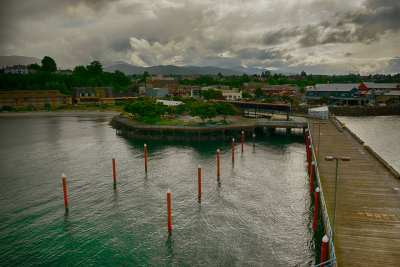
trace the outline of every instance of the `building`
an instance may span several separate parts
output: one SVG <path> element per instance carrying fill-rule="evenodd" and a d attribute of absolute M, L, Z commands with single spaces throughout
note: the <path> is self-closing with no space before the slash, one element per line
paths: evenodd
<path fill-rule="evenodd" d="M 239 89 L 235 88 L 231 90 L 219 90 L 221 91 L 223 96 L 229 101 L 240 100 L 242 99 L 242 93 L 237 90 Z"/>
<path fill-rule="evenodd" d="M 362 91 L 371 91 L 369 90 L 381 91 L 386 92 L 400 90 L 400 83 L 382 83 L 366 82 L 362 82 L 358 87 L 359 90 Z"/>
<path fill-rule="evenodd" d="M 73 103 L 80 104 L 98 104 L 108 102 L 105 100 L 101 100 L 104 98 L 113 98 L 113 88 L 111 87 L 74 87 L 73 90 Z"/>
<path fill-rule="evenodd" d="M 392 104 L 390 105 L 396 104 L 400 104 L 400 90 L 396 90 L 392 91 L 386 92 L 379 96 L 376 100 L 378 104 L 384 104 L 382 103 L 388 104 Z"/>
<path fill-rule="evenodd" d="M 154 98 L 163 98 L 169 95 L 169 88 L 147 88 L 146 91 L 146 96 Z"/>
<path fill-rule="evenodd" d="M 4 73 L 7 74 L 28 74 L 29 72 L 27 66 L 21 65 L 14 65 L 16 66 L 8 67 L 8 66 L 4 69 Z"/>
<path fill-rule="evenodd" d="M 308 101 L 315 100 L 319 100 L 320 98 L 327 97 L 336 104 L 346 104 L 359 103 L 360 98 L 356 99 L 355 97 L 357 92 L 358 92 L 358 88 L 359 84 L 317 84 L 314 86 L 310 86 L 306 87 L 306 93 L 305 100 Z"/>
<path fill-rule="evenodd" d="M 17 107 L 21 107 L 36 106 L 36 107 L 43 106 L 48 103 L 52 106 L 59 106 L 63 105 L 72 104 L 72 97 L 68 95 L 62 94 L 57 90 L 34 90 L 30 91 L 0 91 L 0 107 L 7 106 Z"/>
<path fill-rule="evenodd" d="M 165 77 L 161 75 L 157 75 L 159 76 L 154 76 L 146 77 L 146 87 L 149 88 L 153 87 L 154 88 L 167 88 L 174 89 L 179 87 L 179 83 L 177 79 L 172 77 Z"/>

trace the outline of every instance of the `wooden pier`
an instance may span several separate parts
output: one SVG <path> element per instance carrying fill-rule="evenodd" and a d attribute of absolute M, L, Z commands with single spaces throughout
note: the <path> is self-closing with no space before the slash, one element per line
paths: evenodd
<path fill-rule="evenodd" d="M 355 136 L 345 129 L 342 131 L 331 121 L 314 120 L 310 118 L 310 131 L 313 139 L 314 149 L 318 147 L 319 125 L 313 122 L 327 122 L 320 125 L 320 138 L 318 166 L 321 183 L 329 216 L 330 225 L 333 226 L 335 187 L 335 179 L 336 165 L 335 161 L 325 161 L 325 156 L 342 157 L 351 157 L 351 162 L 339 161 L 338 172 L 336 223 L 334 238 L 334 244 L 337 261 L 337 266 L 400 266 L 400 179 L 387 168 Z"/>

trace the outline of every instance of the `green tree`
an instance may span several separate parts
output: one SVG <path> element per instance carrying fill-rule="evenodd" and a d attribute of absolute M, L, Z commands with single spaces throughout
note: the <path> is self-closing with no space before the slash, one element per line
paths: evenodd
<path fill-rule="evenodd" d="M 198 116 L 202 119 L 203 123 L 205 119 L 208 118 L 209 118 L 210 122 L 213 120 L 211 119 L 217 116 L 217 112 L 215 106 L 211 103 L 209 102 L 205 103 L 201 101 L 199 101 L 193 104 L 190 114 L 190 115 L 194 117 L 194 116 Z"/>
<path fill-rule="evenodd" d="M 141 119 L 148 122 L 153 122 L 153 123 L 159 119 L 161 115 L 165 114 L 168 110 L 168 106 L 167 106 L 162 103 L 156 103 L 155 99 L 144 98 L 140 98 L 136 100 L 129 103 L 129 104 L 125 105 L 124 110 L 138 116 Z"/>
<path fill-rule="evenodd" d="M 226 117 L 229 115 L 235 115 L 238 111 L 233 105 L 228 103 L 222 102 L 218 103 L 216 103 L 214 104 L 216 108 L 218 114 L 223 116 L 224 117 L 224 121 L 226 121 Z"/>
<path fill-rule="evenodd" d="M 244 99 L 253 97 L 251 95 L 251 94 L 246 91 L 242 91 L 242 98 Z"/>
<path fill-rule="evenodd" d="M 57 66 L 55 62 L 51 57 L 47 56 L 46 56 L 41 60 L 42 65 L 41 69 L 44 71 L 49 72 L 55 72 L 57 70 Z"/>
<path fill-rule="evenodd" d="M 212 89 L 209 89 L 203 93 L 203 97 L 208 100 L 212 99 L 217 100 L 223 100 L 227 99 L 223 95 L 221 91 Z"/>
<path fill-rule="evenodd" d="M 32 64 L 29 64 L 27 67 L 28 69 L 32 69 L 38 71 L 42 70 L 41 69 L 41 66 L 36 63 Z"/>
<path fill-rule="evenodd" d="M 146 82 L 146 78 L 150 76 L 150 75 L 146 70 L 142 75 L 141 80 L 140 78 L 140 82 L 145 83 Z"/>
<path fill-rule="evenodd" d="M 89 64 L 91 65 L 87 65 L 86 68 L 88 74 L 92 77 L 100 76 L 103 72 L 102 64 L 98 61 L 94 61 Z"/>
<path fill-rule="evenodd" d="M 76 66 L 73 71 L 73 74 L 82 76 L 86 75 L 87 71 L 85 67 L 86 66 L 78 65 L 80 66 Z"/>

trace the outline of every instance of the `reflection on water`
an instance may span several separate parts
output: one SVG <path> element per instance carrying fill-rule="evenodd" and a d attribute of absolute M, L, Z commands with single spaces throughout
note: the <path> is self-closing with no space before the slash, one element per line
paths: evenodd
<path fill-rule="evenodd" d="M 254 146 L 251 138 L 246 141 L 242 155 L 240 142 L 236 144 L 235 163 L 231 158 L 231 142 L 177 142 L 147 141 L 149 172 L 144 171 L 143 141 L 129 140 L 119 136 L 107 125 L 110 118 L 70 117 L 52 118 L 0 118 L 0 144 L 2 148 L 0 176 L 2 184 L 0 188 L 0 242 L 2 246 L 0 258 L 3 265 L 77 265 L 170 265 L 222 265 L 307 266 L 312 264 L 314 255 L 309 206 L 308 181 L 305 169 L 305 156 L 303 137 L 280 135 L 273 137 L 257 137 Z M 167 232 L 166 192 L 169 187 L 172 192 L 172 234 Z M 65 213 L 60 173 L 66 173 L 70 213 Z M 197 197 L 197 165 L 202 165 L 202 198 Z M 216 155 L 217 148 L 221 150 L 221 176 L 217 178 Z M 113 189 L 112 157 L 116 159 L 117 187 Z"/>

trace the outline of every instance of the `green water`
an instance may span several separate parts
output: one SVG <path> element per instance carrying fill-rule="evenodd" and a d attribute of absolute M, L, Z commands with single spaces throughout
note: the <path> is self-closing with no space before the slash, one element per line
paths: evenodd
<path fill-rule="evenodd" d="M 308 179 L 306 173 L 306 155 L 303 137 L 299 135 L 258 138 L 254 148 L 251 140 L 246 140 L 243 155 L 237 143 L 235 163 L 231 164 L 231 142 L 185 143 L 147 142 L 149 172 L 144 172 L 143 141 L 132 141 L 120 136 L 108 125 L 109 117 L 44 117 L 40 118 L 0 118 L 1 165 L 0 210 L 0 265 L 165 265 L 244 266 L 310 266 L 314 261 L 314 248 Z M 169 187 L 172 193 L 172 236 L 167 232 L 166 193 Z M 70 212 L 65 214 L 61 178 L 62 172 L 66 174 Z M 199 204 L 197 194 L 197 168 L 199 163 L 202 167 L 202 198 Z M 219 147 L 221 151 L 221 178 L 218 184 L 216 173 L 216 151 Z M 117 179 L 117 188 L 113 190 L 112 157 L 116 157 Z"/>

